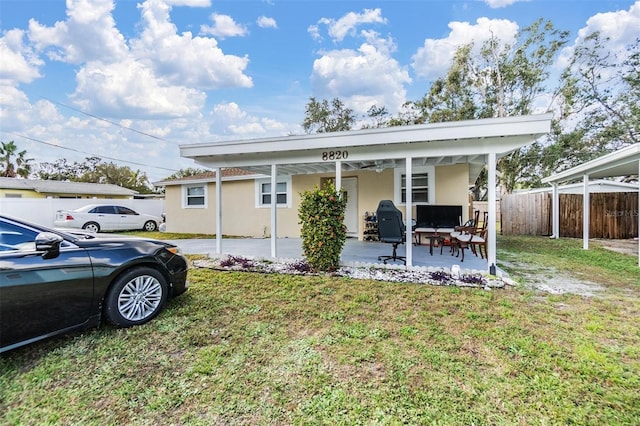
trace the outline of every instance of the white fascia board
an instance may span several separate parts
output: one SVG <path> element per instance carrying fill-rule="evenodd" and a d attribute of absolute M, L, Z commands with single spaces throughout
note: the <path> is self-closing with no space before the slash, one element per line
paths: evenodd
<path fill-rule="evenodd" d="M 531 141 L 531 135 L 543 135 L 550 131 L 551 114 L 544 114 L 519 117 L 512 117 L 428 124 L 422 125 L 369 129 L 350 131 L 246 140 L 224 141 L 212 143 L 180 145 L 180 153 L 182 157 L 202 160 L 207 157 L 219 166 L 225 167 L 224 157 L 255 154 L 270 154 L 277 157 L 292 152 L 299 154 L 304 151 L 363 147 L 367 152 L 379 146 L 392 145 L 387 151 L 396 153 L 396 144 L 410 144 L 418 142 L 433 142 L 437 141 L 448 142 L 454 141 L 491 139 L 497 142 L 495 138 L 529 136 L 526 140 Z M 492 152 L 501 152 L 499 143 Z M 234 158 L 233 164 L 238 164 L 239 158 Z M 367 158 L 372 158 L 370 154 Z"/>
<path fill-rule="evenodd" d="M 418 157 L 465 156 L 473 156 L 484 155 L 490 152 L 499 153 L 506 153 L 519 148 L 533 142 L 540 135 L 524 135 L 520 136 L 508 136 L 496 138 L 456 140 L 442 140 L 427 142 L 399 143 L 374 146 L 349 146 L 333 149 L 348 154 L 344 161 L 367 161 L 379 159 L 403 159 L 408 156 Z M 249 167 L 270 164 L 282 165 L 287 164 L 304 164 L 317 163 L 334 164 L 333 160 L 323 160 L 323 155 L 328 149 L 323 147 L 318 149 L 290 150 L 265 153 L 261 152 L 251 152 L 235 155 L 206 155 L 193 158 L 197 164 L 208 167 Z"/>
<path fill-rule="evenodd" d="M 542 183 L 548 183 L 568 181 L 582 178 L 586 174 L 594 178 L 611 177 L 629 175 L 638 173 L 638 161 L 640 161 L 640 143 L 623 148 L 614 152 L 595 159 L 575 167 L 542 179 Z"/>

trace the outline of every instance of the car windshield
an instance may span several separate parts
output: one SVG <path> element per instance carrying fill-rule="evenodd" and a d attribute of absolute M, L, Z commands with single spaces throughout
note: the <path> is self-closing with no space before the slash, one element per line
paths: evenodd
<path fill-rule="evenodd" d="M 31 223 L 24 223 L 18 220 L 6 217 L 0 217 L 0 243 L 4 244 L 9 241 L 19 241 L 21 243 L 34 242 L 37 235 L 42 232 L 52 232 L 59 235 L 64 239 L 72 243 L 78 240 L 85 239 L 91 239 L 95 237 L 89 233 L 62 231 L 57 229 L 53 229 Z"/>

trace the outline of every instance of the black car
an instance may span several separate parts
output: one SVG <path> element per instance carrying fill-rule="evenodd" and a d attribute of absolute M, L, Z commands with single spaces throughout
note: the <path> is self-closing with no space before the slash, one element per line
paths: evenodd
<path fill-rule="evenodd" d="M 188 287 L 187 276 L 188 264 L 177 246 L 157 240 L 85 233 L 66 233 L 5 216 L 0 215 L 0 353 L 5 351 L 55 335 L 95 326 L 103 319 L 118 327 L 125 327 L 147 323 L 159 313 L 168 298 L 184 293 Z"/>

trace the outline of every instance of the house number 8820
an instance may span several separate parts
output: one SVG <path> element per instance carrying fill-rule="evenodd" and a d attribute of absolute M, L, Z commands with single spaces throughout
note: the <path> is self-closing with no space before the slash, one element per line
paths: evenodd
<path fill-rule="evenodd" d="M 326 151 L 322 152 L 322 160 L 324 161 L 343 160 L 348 158 L 348 151 L 344 150 L 346 151 Z"/>

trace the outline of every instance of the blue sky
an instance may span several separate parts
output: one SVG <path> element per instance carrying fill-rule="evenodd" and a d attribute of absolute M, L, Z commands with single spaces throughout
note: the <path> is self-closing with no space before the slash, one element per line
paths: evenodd
<path fill-rule="evenodd" d="M 321 99 L 340 98 L 360 116 L 372 105 L 383 105 L 394 114 L 406 100 L 417 100 L 427 92 L 429 83 L 446 72 L 456 47 L 474 41 L 480 42 L 492 34 L 508 42 L 521 29 L 539 18 L 550 19 L 558 29 L 570 31 L 571 44 L 558 59 L 557 71 L 574 43 L 596 29 L 609 37 L 612 51 L 619 50 L 640 35 L 640 1 L 553 0 L 421 0 L 392 1 L 166 0 L 117 1 L 99 0 L 0 0 L 0 140 L 12 140 L 38 162 L 66 159 L 80 162 L 91 155 L 144 171 L 153 182 L 194 163 L 179 157 L 179 144 L 263 137 L 301 133 L 305 105 L 311 96 Z"/>

